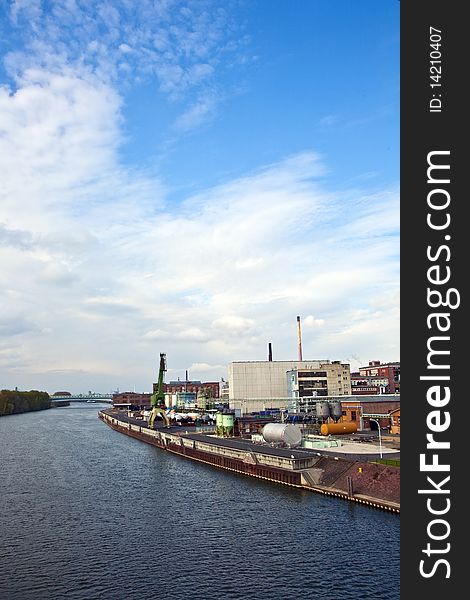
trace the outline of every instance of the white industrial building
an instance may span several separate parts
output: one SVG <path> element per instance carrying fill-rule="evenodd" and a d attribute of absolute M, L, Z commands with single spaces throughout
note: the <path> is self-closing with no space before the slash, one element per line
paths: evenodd
<path fill-rule="evenodd" d="M 243 361 L 230 363 L 228 368 L 229 380 L 229 402 L 232 409 L 240 409 L 242 414 L 273 408 L 287 408 L 288 401 L 292 398 L 292 391 L 288 386 L 288 372 L 301 371 L 306 375 L 309 370 L 317 374 L 321 373 L 321 379 L 324 379 L 326 385 L 325 394 L 334 396 L 351 394 L 350 368 L 348 364 L 344 364 L 339 361 L 319 360 L 310 361 Z"/>

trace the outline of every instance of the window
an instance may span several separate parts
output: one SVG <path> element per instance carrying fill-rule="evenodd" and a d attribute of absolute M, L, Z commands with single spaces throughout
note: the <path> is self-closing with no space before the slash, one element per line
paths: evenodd
<path fill-rule="evenodd" d="M 356 421 L 357 415 L 356 411 L 351 411 L 351 419 L 352 421 Z"/>
<path fill-rule="evenodd" d="M 298 375 L 299 379 L 302 378 L 324 377 L 327 377 L 327 373 L 323 371 L 307 371 L 305 372 L 298 372 Z"/>

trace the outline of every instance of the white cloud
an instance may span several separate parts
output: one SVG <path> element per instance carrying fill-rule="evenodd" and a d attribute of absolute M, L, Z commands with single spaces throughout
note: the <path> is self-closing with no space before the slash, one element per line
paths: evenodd
<path fill-rule="evenodd" d="M 119 123 L 120 100 L 115 91 L 98 81 L 86 80 L 67 72 L 62 75 L 34 69 L 24 72 L 19 89 L 14 92 L 5 87 L 0 87 L 0 112 L 4 122 L 0 137 L 0 166 L 2 217 L 8 223 L 19 222 L 18 228 L 30 226 L 40 221 L 45 231 L 53 213 L 60 219 L 61 205 L 76 203 L 76 187 L 83 189 L 86 184 L 95 180 L 114 165 L 115 155 L 120 140 Z"/>
<path fill-rule="evenodd" d="M 325 321 L 324 319 L 317 319 L 312 315 L 308 315 L 302 320 L 301 321 L 301 325 L 309 328 L 312 327 L 320 327 L 324 325 Z"/>
<path fill-rule="evenodd" d="M 157 77 L 161 88 L 176 98 L 193 89 L 193 100 L 187 100 L 177 125 L 183 133 L 212 117 L 220 99 L 205 87 L 217 75 L 217 54 L 226 43 L 223 15 L 208 15 L 195 3 L 190 11 L 174 12 L 175 4 L 139 2 L 140 22 L 148 15 L 148 29 L 127 18 L 127 2 L 101 3 L 101 18 L 88 18 L 77 3 L 52 3 L 53 13 L 42 13 L 38 2 L 15 2 L 10 15 L 30 38 L 26 51 L 10 55 L 6 63 L 12 80 L 0 89 L 1 130 L 0 135 L 0 273 L 5 335 L 0 340 L 0 375 L 5 386 L 59 388 L 80 391 L 91 389 L 150 389 L 158 367 L 158 352 L 166 352 L 171 371 L 190 369 L 201 376 L 226 377 L 225 365 L 232 360 L 264 359 L 268 340 L 273 343 L 275 359 L 296 357 L 296 315 L 302 315 L 304 356 L 343 359 L 348 356 L 397 359 L 398 347 L 398 191 L 393 189 L 367 196 L 360 190 L 326 192 L 321 181 L 326 169 L 318 156 L 308 150 L 193 195 L 177 205 L 170 203 L 164 183 L 153 173 L 123 167 L 118 157 L 123 140 L 123 102 L 114 71 L 124 58 L 139 76 Z M 177 19 L 170 28 L 166 19 Z"/>
<path fill-rule="evenodd" d="M 189 371 L 196 371 L 200 373 L 204 373 L 212 371 L 220 371 L 220 369 L 224 369 L 226 365 L 211 365 L 207 363 L 194 363 L 189 367 Z"/>
<path fill-rule="evenodd" d="M 243 36 L 230 21 L 229 10 L 222 10 L 215 2 L 193 3 L 189 6 L 179 0 L 155 3 L 151 0 L 141 0 L 137 3 L 130 3 L 126 0 L 103 1 L 97 0 L 82 3 L 53 0 L 43 9 L 40 1 L 16 0 L 10 7 L 10 21 L 21 33 L 24 43 L 23 51 L 10 52 L 5 59 L 7 70 L 15 81 L 22 76 L 24 70 L 33 65 L 41 71 L 60 72 L 64 64 L 75 70 L 92 74 L 103 82 L 117 86 L 133 85 L 137 82 L 156 79 L 160 90 L 184 106 L 174 128 L 179 131 L 186 131 L 192 126 L 199 126 L 205 118 L 212 117 L 218 98 L 212 91 L 218 75 L 229 57 L 240 62 L 245 52 Z M 189 92 L 198 94 L 199 99 L 196 103 L 187 96 Z M 220 60 L 220 54 L 224 54 L 225 62 Z"/>
<path fill-rule="evenodd" d="M 5 263 L 3 286 L 14 291 L 10 301 L 25 314 L 31 314 L 31 329 L 21 348 L 24 367 L 9 367 L 9 378 L 14 374 L 35 382 L 52 369 L 79 369 L 69 380 L 79 387 L 89 374 L 96 381 L 108 381 L 106 390 L 139 382 L 142 388 L 154 378 L 157 352 L 167 351 L 169 366 L 176 371 L 190 364 L 224 365 L 232 360 L 265 358 L 267 341 L 272 341 L 276 359 L 296 356 L 296 314 L 302 315 L 304 356 L 341 359 L 345 356 L 390 353 L 392 359 L 398 353 L 397 276 L 397 243 L 395 222 L 381 216 L 396 208 L 397 195 L 388 192 L 368 200 L 362 196 L 348 202 L 348 211 L 340 211 L 341 195 L 323 194 L 317 181 L 318 161 L 315 156 L 302 154 L 189 198 L 180 208 L 162 204 L 156 212 L 147 204 L 145 187 L 131 185 L 136 208 L 117 210 L 109 196 L 103 206 L 93 201 L 103 186 L 86 181 L 84 186 L 90 196 L 85 200 L 80 185 L 73 191 L 84 205 L 42 203 L 40 191 L 31 192 L 30 202 L 41 204 L 41 214 L 24 219 L 9 213 L 8 245 L 2 247 L 0 258 Z M 226 376 L 225 369 L 214 367 L 210 377 Z M 67 387 L 64 373 L 53 380 Z M 43 176 L 41 190 L 52 181 Z M 366 221 L 369 236 L 361 235 Z M 107 216 L 96 222 L 97 215 Z"/>
<path fill-rule="evenodd" d="M 173 335 L 176 341 L 193 342 L 205 342 L 210 339 L 208 333 L 204 331 L 198 327 L 189 327 L 179 331 L 175 331 Z"/>
<path fill-rule="evenodd" d="M 189 106 L 184 113 L 179 116 L 176 121 L 174 127 L 177 131 L 184 132 L 194 129 L 210 119 L 214 118 L 217 102 L 216 96 L 212 93 L 211 94 L 207 94 L 198 99 L 195 103 Z"/>
<path fill-rule="evenodd" d="M 225 315 L 213 321 L 212 326 L 218 330 L 222 333 L 234 334 L 238 335 L 251 330 L 254 324 L 255 323 L 253 319 L 246 318 L 236 315 Z"/>

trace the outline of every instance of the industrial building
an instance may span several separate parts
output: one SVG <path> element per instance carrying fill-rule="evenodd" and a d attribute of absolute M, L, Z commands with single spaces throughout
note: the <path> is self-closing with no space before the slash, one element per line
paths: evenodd
<path fill-rule="evenodd" d="M 165 392 L 165 405 L 170 408 L 187 409 L 194 409 L 196 406 L 197 394 L 192 391 L 178 391 L 176 392 Z"/>
<path fill-rule="evenodd" d="M 351 395 L 347 396 L 330 396 L 295 398 L 290 399 L 287 409 L 289 417 L 298 415 L 302 419 L 308 416 L 308 421 L 318 423 L 338 420 L 342 423 L 355 423 L 358 430 L 372 430 L 377 429 L 379 423 L 381 429 L 388 429 L 393 433 L 400 433 L 400 394 L 384 394 L 380 395 L 361 397 Z"/>
<path fill-rule="evenodd" d="M 400 408 L 391 411 L 390 414 L 391 421 L 390 428 L 390 433 L 396 435 L 400 435 Z"/>
<path fill-rule="evenodd" d="M 377 421 L 381 428 L 390 428 L 392 424 L 392 418 L 390 414 L 397 415 L 396 410 L 400 408 L 400 394 L 386 394 L 380 395 L 361 397 L 355 397 L 353 396 L 341 399 L 343 415 L 342 422 L 356 422 L 359 430 L 368 429 L 377 429 Z M 399 429 L 394 431 L 398 433 Z"/>
<path fill-rule="evenodd" d="M 145 409 L 150 407 L 151 399 L 151 394 L 147 393 L 125 392 L 120 392 L 113 394 L 112 399 L 113 406 L 118 408 L 136 410 L 140 410 Z"/>
<path fill-rule="evenodd" d="M 241 414 L 266 410 L 273 408 L 286 409 L 291 398 L 320 395 L 340 396 L 351 394 L 350 375 L 349 364 L 344 364 L 339 361 L 320 360 L 302 361 L 269 361 L 243 361 L 230 363 L 228 368 L 229 378 L 229 400 L 230 408 L 240 410 Z"/>
<path fill-rule="evenodd" d="M 167 384 L 164 384 L 164 391 L 170 393 L 183 392 L 192 392 L 196 393 L 203 392 L 212 398 L 219 398 L 219 391 L 220 387 L 218 382 L 184 381 L 171 381 Z"/>
<path fill-rule="evenodd" d="M 387 393 L 389 386 L 388 378 L 381 376 L 362 376 L 359 372 L 351 373 L 351 387 L 353 395 L 374 395 Z"/>
<path fill-rule="evenodd" d="M 287 372 L 287 386 L 288 396 L 294 398 L 299 398 L 323 396 L 342 396 L 351 394 L 351 381 L 349 364 L 343 364 L 338 361 L 330 363 L 320 363 L 319 367 L 302 369 L 298 368 L 291 370 Z"/>
<path fill-rule="evenodd" d="M 220 385 L 220 401 L 223 403 L 228 403 L 229 401 L 229 382 L 224 380 L 222 377 Z"/>
<path fill-rule="evenodd" d="M 184 380 L 171 381 L 168 383 L 163 383 L 163 392 L 170 394 L 174 394 L 183 392 L 188 393 L 190 392 L 196 394 L 203 392 L 209 397 L 214 399 L 219 398 L 220 390 L 219 382 L 204 382 L 186 379 Z M 157 383 L 153 383 L 153 391 L 155 394 L 157 387 Z"/>
<path fill-rule="evenodd" d="M 353 379 L 358 382 L 362 379 L 366 384 L 370 381 L 369 385 L 375 385 L 379 387 L 385 387 L 384 393 L 389 394 L 400 393 L 400 363 L 396 362 L 382 363 L 377 360 L 369 361 L 368 366 L 360 367 L 359 373 L 353 373 Z"/>

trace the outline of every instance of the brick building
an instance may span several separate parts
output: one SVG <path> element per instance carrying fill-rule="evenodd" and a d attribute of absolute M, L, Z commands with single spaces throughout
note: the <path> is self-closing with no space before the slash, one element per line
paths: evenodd
<path fill-rule="evenodd" d="M 151 393 L 122 392 L 113 394 L 112 398 L 113 406 L 118 407 L 125 409 L 127 408 L 133 410 L 141 410 L 150 407 L 151 400 L 150 402 Z"/>
<path fill-rule="evenodd" d="M 376 360 L 373 361 L 369 361 L 369 365 L 364 367 L 360 367 L 359 372 L 359 377 L 372 380 L 376 378 L 377 382 L 384 380 L 386 380 L 386 386 L 385 393 L 391 394 L 400 393 L 400 362 L 382 363 Z M 352 376 L 356 377 L 355 372 Z"/>
<path fill-rule="evenodd" d="M 380 376 L 371 376 L 369 377 L 361 375 L 358 371 L 351 374 L 351 390 L 353 395 L 374 395 L 387 393 L 389 386 L 388 378 Z"/>
<path fill-rule="evenodd" d="M 400 408 L 391 411 L 390 416 L 391 416 L 391 420 L 390 433 L 400 435 Z"/>
<path fill-rule="evenodd" d="M 178 380 L 176 381 L 172 381 L 163 384 L 163 391 L 168 394 L 175 394 L 183 392 L 190 392 L 198 394 L 198 392 L 204 393 L 210 398 L 219 398 L 219 382 L 184 381 Z M 156 392 L 157 384 L 153 383 L 153 389 L 154 393 Z"/>
<path fill-rule="evenodd" d="M 341 422 L 356 422 L 359 430 L 364 429 L 377 429 L 377 424 L 370 419 L 374 419 L 379 422 L 381 428 L 390 428 L 392 423 L 391 415 L 392 411 L 400 408 L 400 396 L 397 394 L 383 395 L 360 397 L 350 397 L 341 399 L 342 409 L 343 414 Z"/>

